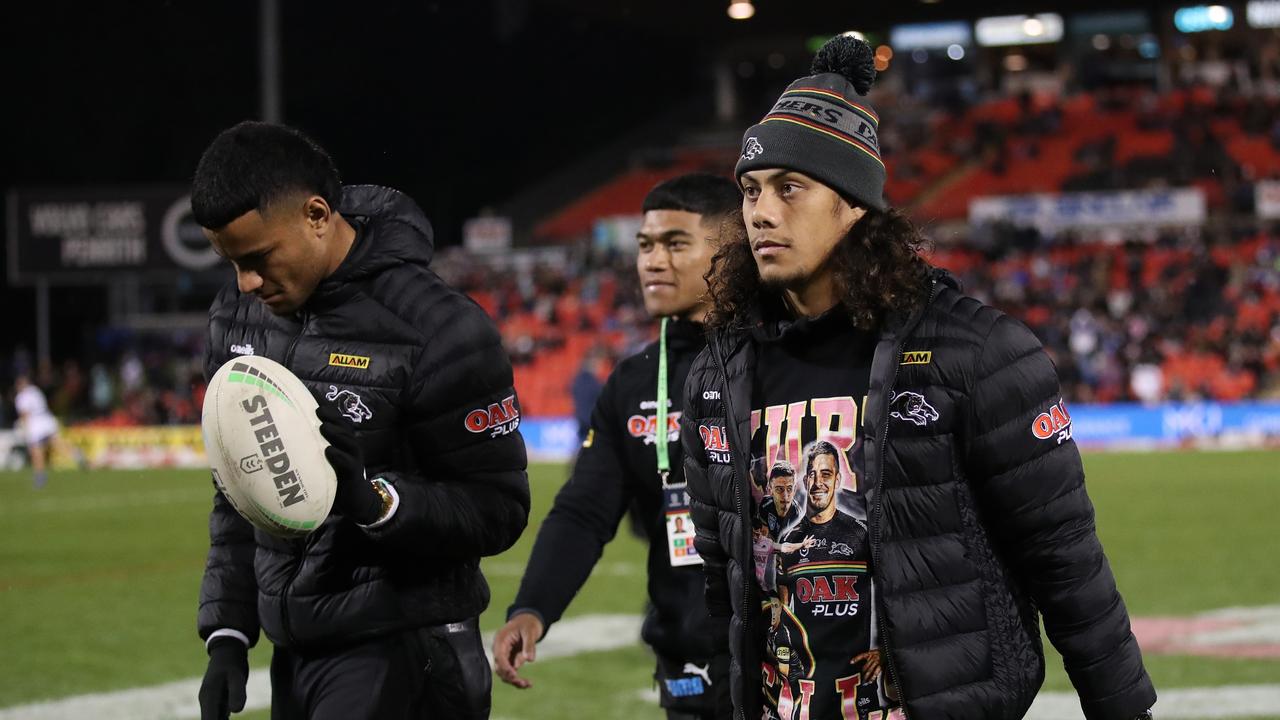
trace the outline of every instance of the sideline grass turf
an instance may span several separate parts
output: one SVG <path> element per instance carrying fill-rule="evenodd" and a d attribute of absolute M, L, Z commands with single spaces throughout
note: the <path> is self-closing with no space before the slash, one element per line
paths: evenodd
<path fill-rule="evenodd" d="M 207 545 L 206 520 L 212 489 L 205 473 L 194 471 L 54 472 L 46 489 L 33 490 L 28 473 L 0 472 L 0 648 L 0 707 L 75 694 L 156 684 L 201 675 L 206 660 L 193 630 L 196 598 Z M 1093 454 L 1086 456 L 1090 492 L 1097 506 L 1100 533 L 1131 612 L 1136 615 L 1183 615 L 1221 607 L 1272 604 L 1280 601 L 1280 578 L 1268 549 L 1274 543 L 1280 491 L 1275 452 L 1178 452 L 1158 454 Z M 661 715 L 637 694 L 650 686 L 651 665 L 646 650 L 638 647 L 533 663 L 527 673 L 536 687 L 523 692 L 495 683 L 494 718 L 657 718 Z M 642 612 L 644 549 L 624 526 L 569 614 Z M 484 563 L 493 591 L 493 604 L 481 619 L 485 631 L 497 629 L 513 596 L 536 531 L 566 473 L 564 466 L 542 464 L 531 469 L 535 508 L 529 530 L 512 551 Z M 1149 655 L 1148 664 L 1159 688 L 1274 682 L 1280 677 L 1280 662 Z M 1046 689 L 1070 690 L 1059 659 L 1051 655 Z M 252 664 L 264 668 L 270 655 L 265 642 L 253 653 Z M 263 710 L 238 717 L 266 719 Z"/>

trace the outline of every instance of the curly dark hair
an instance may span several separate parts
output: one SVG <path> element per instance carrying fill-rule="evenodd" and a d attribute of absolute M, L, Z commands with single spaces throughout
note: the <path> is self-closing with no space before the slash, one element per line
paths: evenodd
<path fill-rule="evenodd" d="M 883 211 L 868 207 L 865 214 L 836 246 L 830 259 L 834 266 L 838 286 L 842 289 L 840 302 L 857 328 L 873 330 L 889 311 L 909 313 L 924 301 L 929 266 L 920 253 L 929 245 L 908 217 L 896 208 Z M 707 320 L 709 327 L 745 330 L 753 323 L 751 310 L 762 302 L 782 300 L 762 284 L 747 235 L 741 210 L 727 217 L 721 225 L 719 246 L 706 277 L 713 306 Z"/>

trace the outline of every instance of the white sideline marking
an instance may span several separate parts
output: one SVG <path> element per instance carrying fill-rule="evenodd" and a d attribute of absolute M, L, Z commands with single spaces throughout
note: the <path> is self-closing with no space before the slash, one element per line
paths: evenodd
<path fill-rule="evenodd" d="M 1153 715 L 1159 719 L 1192 720 L 1208 718 L 1233 718 L 1271 716 L 1280 708 L 1280 685 L 1240 685 L 1212 687 L 1157 690 L 1159 697 Z M 1042 692 L 1037 696 L 1025 720 L 1082 720 L 1083 715 L 1075 692 Z M 656 704 L 659 696 L 657 689 L 646 689 L 636 692 L 634 696 L 642 700 Z"/>
<path fill-rule="evenodd" d="M 1156 689 L 1159 696 L 1153 713 L 1154 717 L 1180 719 L 1256 717 L 1273 715 L 1280 706 L 1280 685 L 1237 685 L 1199 688 Z M 1083 717 L 1077 696 L 1068 692 L 1040 693 L 1028 714 L 1028 720 L 1079 720 Z"/>
<path fill-rule="evenodd" d="M 562 620 L 551 627 L 544 640 L 537 647 L 537 661 L 573 656 L 584 653 L 613 650 L 640 644 L 640 633 L 643 617 L 639 615 L 607 614 L 597 614 Z M 486 655 L 490 654 L 493 634 L 485 634 Z"/>
<path fill-rule="evenodd" d="M 89 694 L 0 709 L 0 720 L 82 720 L 88 718 L 96 720 L 189 720 L 201 717 L 197 699 L 201 678 L 194 678 L 154 686 L 110 692 Z M 600 614 L 567 619 L 553 625 L 546 638 L 538 647 L 538 661 L 622 648 L 638 644 L 642 617 L 638 615 L 610 615 Z M 270 683 L 267 669 L 251 670 L 247 688 L 246 711 L 270 708 Z M 492 634 L 485 634 L 484 641 L 487 655 L 492 642 Z"/>
<path fill-rule="evenodd" d="M 0 710 L 2 720 L 71 720 L 75 718 L 101 718 L 105 720 L 175 720 L 201 717 L 197 700 L 201 679 L 195 678 L 181 681 L 120 691 L 74 696 L 57 700 L 12 707 Z M 269 707 L 270 692 L 268 672 L 264 669 L 251 671 L 248 682 L 246 710 L 255 710 Z"/>
<path fill-rule="evenodd" d="M 112 692 L 90 694 L 0 709 L 0 720 L 80 720 L 85 717 L 100 720 L 190 720 L 199 718 L 197 698 L 200 677 L 158 685 Z M 1258 717 L 1272 715 L 1280 705 L 1280 684 L 1168 689 L 1159 690 L 1160 699 L 1156 706 L 1157 717 L 1175 719 Z M 546 639 L 538 648 L 538 661 L 616 649 L 637 645 L 642 617 L 637 615 L 588 615 L 561 621 L 553 626 Z M 1027 716 L 1028 720 L 1078 720 L 1082 718 L 1077 697 L 1071 692 L 1046 692 L 1039 695 Z M 267 669 L 251 671 L 248 684 L 246 710 L 262 710 L 270 707 L 270 689 Z M 636 697 L 656 704 L 657 690 L 650 688 L 635 692 Z M 484 641 L 487 654 L 492 641 L 492 634 L 486 634 Z"/>
<path fill-rule="evenodd" d="M 1203 613 L 1201 617 L 1243 621 L 1251 624 L 1243 627 L 1200 634 L 1195 638 L 1197 642 L 1209 644 L 1280 644 L 1280 605 L 1249 607 L 1231 607 Z"/>

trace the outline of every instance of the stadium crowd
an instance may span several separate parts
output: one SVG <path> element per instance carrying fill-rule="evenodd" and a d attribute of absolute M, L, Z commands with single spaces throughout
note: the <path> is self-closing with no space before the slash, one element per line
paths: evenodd
<path fill-rule="evenodd" d="M 1075 402 L 1175 402 L 1280 399 L 1280 228 L 1258 226 L 1232 231 L 1195 228 L 1144 233 L 1121 240 L 1063 235 L 1049 241 L 1034 231 L 1000 227 L 977 228 L 961 242 L 952 240 L 931 250 L 931 261 L 954 272 L 970 293 L 1017 316 L 1037 333 L 1058 365 L 1068 399 Z M 518 267 L 499 266 L 454 247 L 440 256 L 439 269 L 497 319 L 517 373 L 517 386 L 530 415 L 570 415 L 570 386 L 583 368 L 602 378 L 614 362 L 653 338 L 654 328 L 641 307 L 630 255 L 619 251 L 578 251 Z M 98 338 L 99 358 L 87 363 L 71 359 L 49 364 L 37 364 L 24 349 L 5 358 L 0 370 L 9 379 L 0 427 L 12 424 L 12 377 L 25 372 L 43 389 L 54 413 L 66 423 L 117 426 L 192 424 L 198 422 L 203 395 L 200 333 L 136 337 L 105 334 Z"/>
<path fill-rule="evenodd" d="M 0 406 L 0 427 L 10 427 L 15 419 L 13 408 L 13 379 L 20 375 L 28 376 L 44 393 L 51 411 L 65 424 L 124 427 L 162 425 L 188 425 L 199 423 L 205 385 L 202 365 L 203 333 L 188 333 L 139 336 L 106 331 L 96 339 L 95 358 L 87 362 L 73 358 L 43 363 L 37 362 L 29 350 L 20 348 L 0 360 L 0 376 L 5 378 Z"/>
<path fill-rule="evenodd" d="M 952 270 L 972 293 L 1020 318 L 1041 338 L 1057 364 L 1068 397 L 1076 402 L 1187 402 L 1201 400 L 1235 401 L 1256 398 L 1280 399 L 1280 234 L 1260 229 L 1234 234 L 1190 229 L 1154 233 L 1154 238 L 1112 243 L 1066 236 L 1047 243 L 1034 232 L 996 228 L 961 245 L 935 252 L 934 263 Z"/>
<path fill-rule="evenodd" d="M 1077 402 L 1234 401 L 1255 398 L 1280 399 L 1280 228 L 1253 227 L 1232 232 L 1194 228 L 1142 233 L 1118 240 L 1064 235 L 1050 240 L 1033 231 L 999 227 L 980 228 L 960 242 L 953 240 L 932 250 L 931 261 L 956 273 L 968 292 L 1017 316 L 1038 334 L 1058 364 L 1069 398 Z M 459 253 L 452 259 L 453 279 L 498 318 L 509 350 L 517 363 L 528 367 L 542 354 L 561 351 L 577 337 L 599 338 L 590 348 L 617 358 L 651 337 L 652 328 L 638 307 L 628 258 L 620 254 L 589 256 L 559 265 L 541 264 L 523 272 L 497 271 Z"/>
<path fill-rule="evenodd" d="M 1033 191 L 1060 192 L 1194 186 L 1204 191 L 1211 221 L 1203 227 L 1043 236 L 1032 230 L 997 225 L 968 227 L 960 236 L 939 238 L 930 261 L 957 274 L 968 292 L 1019 317 L 1037 333 L 1058 365 L 1068 399 L 1077 402 L 1175 402 L 1280 398 L 1280 229 L 1255 218 L 1254 182 L 1280 176 L 1280 115 L 1275 94 L 1238 87 L 1236 83 L 1214 88 L 1194 83 L 1163 95 L 1147 89 L 1122 88 L 1069 95 L 1017 93 L 973 103 L 960 96 L 925 101 L 895 94 L 896 122 L 880 135 L 892 172 L 885 194 L 923 220 L 962 218 L 974 196 Z M 570 238 L 554 248 L 479 257 L 457 247 L 443 248 L 433 264 L 444 278 L 470 294 L 500 325 L 527 415 L 569 415 L 573 406 L 570 388 L 585 375 L 604 378 L 613 362 L 641 347 L 655 332 L 640 303 L 631 254 Z M 25 373 L 44 391 L 54 413 L 66 423 L 123 426 L 198 423 L 203 393 L 201 332 L 143 336 L 107 330 L 93 338 L 88 360 L 66 358 L 40 365 L 25 348 L 0 357 L 0 428 L 13 424 L 12 380 Z M 587 218 L 595 214 L 589 202 L 573 211 Z M 629 184 L 646 191 L 652 182 L 647 176 Z M 626 181 L 600 188 L 607 195 Z"/>
<path fill-rule="evenodd" d="M 880 135 L 891 172 L 885 195 L 895 204 L 912 206 L 922 218 L 965 218 L 971 199 L 979 196 L 1029 193 L 1129 190 L 1152 188 L 1197 187 L 1204 192 L 1212 212 L 1252 213 L 1255 181 L 1280 178 L 1280 110 L 1275 96 L 1233 88 L 1191 84 L 1163 94 L 1146 88 L 1122 87 L 1068 95 L 1023 92 L 973 103 L 927 104 L 897 94 L 883 101 L 905 108 Z"/>

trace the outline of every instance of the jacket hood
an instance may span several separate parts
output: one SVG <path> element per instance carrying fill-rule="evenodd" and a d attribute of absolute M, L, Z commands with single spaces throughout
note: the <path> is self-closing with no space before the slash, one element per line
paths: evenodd
<path fill-rule="evenodd" d="M 788 316 L 771 318 L 758 323 L 751 328 L 751 335 L 757 342 L 770 343 L 788 340 L 800 340 L 813 336 L 826 334 L 836 330 L 843 330 L 852 327 L 844 308 L 838 305 L 815 317 L 802 317 L 796 318 Z"/>
<path fill-rule="evenodd" d="M 844 311 L 839 304 L 815 318 L 796 318 L 787 307 L 780 294 L 772 293 L 761 293 L 759 302 L 749 310 L 749 335 L 758 342 L 773 342 L 818 331 L 829 331 L 844 315 Z M 958 291 L 962 290 L 960 281 L 945 269 L 930 267 L 927 277 L 930 284 L 939 283 L 949 286 Z M 882 329 L 893 330 L 909 319 L 896 312 L 890 312 L 883 320 Z"/>
<path fill-rule="evenodd" d="M 667 341 L 669 349 L 682 352 L 703 347 L 706 343 L 706 330 L 704 324 L 673 317 L 668 319 L 667 332 Z"/>
<path fill-rule="evenodd" d="M 338 210 L 356 230 L 356 237 L 351 250 L 335 272 L 321 281 L 312 297 L 318 300 L 341 294 L 341 289 L 354 281 L 376 275 L 395 266 L 407 264 L 428 267 L 433 257 L 433 231 L 430 223 L 418 205 L 406 195 L 394 189 L 371 185 L 345 186 Z"/>

